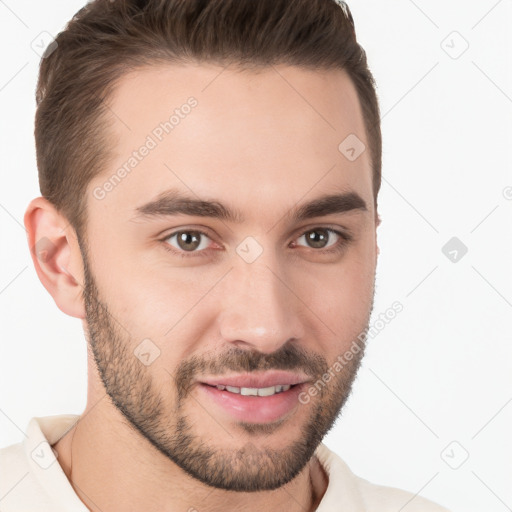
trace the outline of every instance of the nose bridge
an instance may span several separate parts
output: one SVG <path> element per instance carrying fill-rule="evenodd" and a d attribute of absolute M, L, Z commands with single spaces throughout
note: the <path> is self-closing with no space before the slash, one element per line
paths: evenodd
<path fill-rule="evenodd" d="M 265 352 L 273 352 L 291 339 L 299 339 L 304 335 L 297 310 L 297 299 L 289 288 L 285 276 L 271 251 L 266 250 L 254 261 L 249 263 L 242 258 L 235 257 L 234 267 L 225 280 L 222 292 L 221 309 L 219 314 L 220 332 L 222 339 L 240 346 L 244 345 Z"/>

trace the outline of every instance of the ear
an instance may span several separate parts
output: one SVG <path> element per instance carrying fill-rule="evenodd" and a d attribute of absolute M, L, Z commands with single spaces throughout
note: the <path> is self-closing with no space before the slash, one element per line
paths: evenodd
<path fill-rule="evenodd" d="M 44 197 L 37 197 L 30 202 L 24 216 L 24 222 L 33 263 L 37 274 L 42 284 L 50 294 L 61 311 L 71 316 L 83 319 L 85 318 L 85 309 L 82 296 L 83 288 L 83 262 L 75 231 L 69 224 L 68 220 Z"/>

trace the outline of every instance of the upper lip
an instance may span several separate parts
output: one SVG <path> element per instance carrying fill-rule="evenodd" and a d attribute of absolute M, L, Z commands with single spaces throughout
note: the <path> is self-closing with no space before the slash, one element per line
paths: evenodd
<path fill-rule="evenodd" d="M 294 373 L 286 371 L 269 371 L 262 373 L 249 373 L 210 377 L 212 378 L 201 379 L 201 383 L 213 386 L 221 385 L 245 388 L 262 388 L 280 385 L 292 385 L 304 383 L 310 380 L 307 375 L 300 373 Z"/>

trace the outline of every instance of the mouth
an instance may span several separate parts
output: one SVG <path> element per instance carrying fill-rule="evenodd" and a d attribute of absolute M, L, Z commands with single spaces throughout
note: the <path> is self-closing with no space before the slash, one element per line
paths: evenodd
<path fill-rule="evenodd" d="M 292 414 L 300 403 L 298 399 L 299 394 L 311 379 L 305 375 L 286 372 L 267 372 L 263 374 L 248 374 L 205 379 L 199 383 L 199 389 L 208 399 L 208 404 L 212 404 L 219 409 L 224 416 L 227 412 L 228 418 L 244 422 L 257 423 L 265 423 L 274 422 Z"/>
<path fill-rule="evenodd" d="M 303 373 L 294 373 L 287 371 L 272 370 L 264 372 L 253 372 L 242 374 L 236 374 L 217 377 L 211 377 L 202 379 L 201 383 L 211 386 L 223 386 L 223 390 L 227 390 L 231 392 L 238 393 L 242 390 L 262 390 L 272 388 L 278 388 L 278 392 L 282 392 L 284 387 L 289 387 L 307 382 L 311 380 L 309 376 Z"/>
<path fill-rule="evenodd" d="M 299 385 L 299 384 L 292 385 L 288 384 L 281 385 L 271 386 L 258 388 L 254 387 L 242 387 L 223 385 L 210 386 L 215 388 L 221 391 L 226 391 L 230 393 L 237 394 L 245 396 L 253 396 L 266 397 L 270 396 L 287 391 L 293 387 Z"/>

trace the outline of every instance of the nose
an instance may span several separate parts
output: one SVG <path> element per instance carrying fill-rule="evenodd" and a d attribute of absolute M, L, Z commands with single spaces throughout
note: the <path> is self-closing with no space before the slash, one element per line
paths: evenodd
<path fill-rule="evenodd" d="M 305 308 L 304 304 L 294 292 L 292 284 L 288 282 L 285 272 L 280 271 L 273 258 L 266 258 L 262 255 L 256 262 L 248 263 L 238 260 L 225 280 L 220 299 L 218 320 L 222 339 L 240 348 L 257 350 L 266 353 L 272 353 L 289 341 L 303 339 L 304 327 L 301 321 L 300 308 Z"/>

